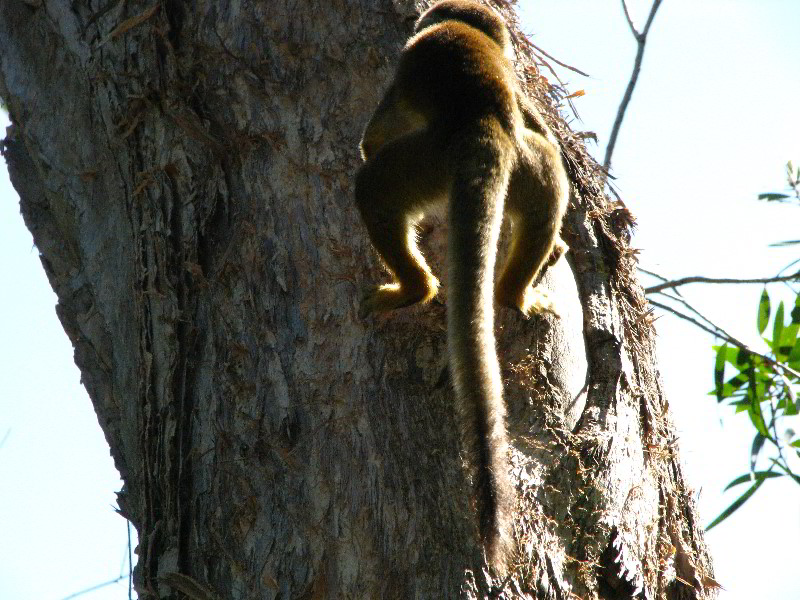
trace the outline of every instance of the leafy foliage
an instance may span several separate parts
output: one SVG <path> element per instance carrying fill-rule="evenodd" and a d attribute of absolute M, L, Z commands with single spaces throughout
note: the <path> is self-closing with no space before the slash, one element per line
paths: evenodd
<path fill-rule="evenodd" d="M 706 529 L 711 529 L 723 521 L 741 506 L 769 479 L 788 476 L 800 485 L 800 475 L 792 471 L 789 458 L 793 452 L 800 460 L 800 439 L 795 439 L 795 432 L 784 424 L 785 418 L 798 415 L 797 390 L 800 386 L 800 292 L 793 289 L 796 298 L 787 318 L 784 302 L 780 302 L 773 314 L 769 293 L 765 287 L 757 307 L 756 328 L 769 349 L 766 354 L 758 354 L 743 346 L 733 346 L 728 343 L 713 347 L 716 352 L 714 371 L 715 386 L 711 394 L 716 396 L 718 402 L 725 402 L 734 407 L 737 413 L 746 412 L 755 430 L 751 448 L 749 473 L 737 477 L 728 484 L 726 490 L 745 483 L 751 483 L 750 487 L 725 509 Z M 800 168 L 795 169 L 790 161 L 787 166 L 789 186 L 794 194 L 765 193 L 759 195 L 759 199 L 769 201 L 800 201 Z M 766 448 L 771 450 L 767 457 L 769 467 L 765 470 L 756 471 L 756 463 Z M 777 243 L 781 246 L 800 244 L 800 240 Z M 797 264 L 799 260 L 787 266 L 784 271 Z"/>

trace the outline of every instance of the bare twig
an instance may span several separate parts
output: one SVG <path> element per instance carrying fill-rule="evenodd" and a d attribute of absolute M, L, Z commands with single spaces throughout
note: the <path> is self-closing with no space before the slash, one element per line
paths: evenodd
<path fill-rule="evenodd" d="M 800 170 L 796 173 L 792 171 L 794 171 L 794 167 L 792 161 L 787 162 L 787 178 L 789 186 L 793 190 L 795 195 L 798 200 L 800 200 Z"/>
<path fill-rule="evenodd" d="M 717 337 L 721 338 L 739 348 L 748 352 L 753 355 L 758 356 L 768 364 L 772 366 L 796 377 L 800 378 L 800 373 L 789 367 L 763 354 L 754 351 L 745 344 L 729 334 L 719 327 L 709 321 L 704 316 L 703 319 L 710 323 L 711 327 L 707 326 L 693 318 L 664 304 L 651 300 L 651 304 L 676 316 L 693 324 L 699 328 Z"/>
<path fill-rule="evenodd" d="M 783 453 L 779 434 L 778 434 L 776 425 L 777 419 L 776 411 L 771 398 L 770 399 L 769 404 L 771 416 L 771 420 L 770 427 L 774 436 L 774 439 L 768 438 L 777 448 L 778 454 L 784 468 L 788 468 L 788 463 Z"/>
<path fill-rule="evenodd" d="M 679 286 L 694 283 L 725 284 L 743 284 L 766 283 L 782 282 L 800 280 L 800 272 L 795 273 L 787 276 L 780 276 L 765 278 L 742 279 L 730 278 L 711 278 L 700 276 L 690 276 L 671 281 L 668 281 L 662 277 L 643 269 L 639 269 L 647 274 L 664 279 L 664 282 L 644 289 L 646 293 L 653 293 L 660 292 L 665 289 L 676 288 Z"/>
<path fill-rule="evenodd" d="M 94 586 L 85 589 L 75 593 L 63 598 L 63 600 L 69 600 L 102 588 L 119 582 L 123 580 L 128 575 L 121 575 L 116 578 Z"/>
<path fill-rule="evenodd" d="M 126 520 L 127 522 L 127 528 L 128 544 L 127 548 L 128 552 L 128 600 L 132 600 L 132 579 L 133 581 L 132 572 L 132 553 L 131 530 L 131 524 L 130 520 Z"/>
<path fill-rule="evenodd" d="M 779 271 L 779 274 L 787 270 L 797 264 L 800 264 L 800 258 L 796 260 L 795 260 L 790 263 L 785 267 Z"/>
<path fill-rule="evenodd" d="M 631 30 L 633 36 L 638 39 L 639 34 L 636 29 L 628 10 L 625 0 L 622 0 L 622 5 L 625 16 L 628 24 Z"/>
<path fill-rule="evenodd" d="M 664 282 L 667 282 L 668 280 L 667 278 L 657 273 L 648 270 L 638 266 L 638 270 L 646 274 L 657 278 Z"/>
<path fill-rule="evenodd" d="M 688 310 L 695 315 L 709 326 L 717 331 L 720 336 L 733 339 L 733 336 L 724 329 L 713 322 L 708 318 L 697 310 L 676 291 L 674 295 L 668 294 L 664 292 L 660 292 L 663 296 L 681 304 Z"/>
<path fill-rule="evenodd" d="M 603 165 L 606 171 L 610 170 L 611 159 L 625 112 L 632 96 L 633 91 L 638 79 L 641 66 L 648 33 L 656 13 L 661 3 L 661 0 L 654 0 L 647 20 L 642 32 L 637 31 L 630 17 L 625 0 L 622 0 L 623 9 L 628 23 L 635 39 L 637 43 L 637 52 L 631 77 L 622 100 L 620 104 L 612 130 L 606 151 Z"/>
<path fill-rule="evenodd" d="M 567 64 L 557 59 L 539 47 L 528 40 L 528 44 L 533 48 L 539 53 L 547 57 L 557 64 L 572 71 L 581 75 L 585 77 L 591 77 L 590 75 L 582 71 L 577 68 Z"/>
<path fill-rule="evenodd" d="M 581 120 L 576 108 L 567 92 L 567 88 L 554 69 L 543 57 L 547 57 L 560 66 L 586 77 L 590 77 L 590 75 L 576 68 L 557 59 L 536 45 L 532 43 L 528 36 L 524 36 L 521 40 L 515 36 L 514 41 L 533 50 L 537 57 L 540 64 L 547 68 L 558 83 L 562 92 L 563 90 L 563 97 L 567 102 L 572 112 L 579 121 Z"/>
<path fill-rule="evenodd" d="M 128 599 L 131 600 L 132 596 L 132 551 L 130 521 L 127 521 L 128 531 L 128 543 L 127 552 L 128 572 L 123 574 L 124 563 L 121 567 L 119 576 L 114 579 L 98 584 L 74 593 L 61 600 L 70 600 L 116 583 L 128 578 Z"/>
<path fill-rule="evenodd" d="M 540 63 L 546 67 L 557 81 L 559 85 L 561 90 L 564 90 L 564 95 L 566 92 L 567 87 L 550 64 L 546 60 L 540 56 L 538 56 Z M 577 119 L 580 121 L 581 119 L 574 104 L 569 96 L 565 95 L 564 97 L 565 98 L 571 110 Z"/>

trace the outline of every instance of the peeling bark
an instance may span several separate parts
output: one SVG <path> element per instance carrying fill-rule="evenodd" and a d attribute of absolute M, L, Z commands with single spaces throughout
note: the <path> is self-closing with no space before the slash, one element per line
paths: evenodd
<path fill-rule="evenodd" d="M 0 93 L 13 118 L 3 149 L 24 214 L 59 302 L 57 310 L 125 486 L 118 504 L 140 533 L 135 584 L 140 598 L 473 598 L 712 598 L 711 565 L 681 471 L 673 426 L 655 362 L 654 337 L 627 236 L 633 217 L 602 195 L 602 174 L 557 114 L 518 29 L 519 72 L 563 143 L 574 193 L 563 234 L 572 251 L 546 277 L 563 315 L 522 321 L 513 314 L 498 313 L 498 340 L 512 440 L 512 474 L 521 498 L 515 529 L 521 546 L 513 578 L 504 582 L 492 581 L 481 554 L 451 403 L 443 305 L 410 308 L 384 318 L 361 321 L 356 308 L 360 287 L 383 277 L 351 201 L 359 132 L 382 90 L 416 13 L 413 1 L 310 0 L 306 2 L 67 2 L 7 0 L 0 4 Z M 422 240 L 440 273 L 445 227 L 431 221 Z"/>

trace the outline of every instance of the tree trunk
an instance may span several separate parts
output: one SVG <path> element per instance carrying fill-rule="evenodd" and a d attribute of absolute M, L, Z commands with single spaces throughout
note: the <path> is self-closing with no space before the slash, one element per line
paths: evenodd
<path fill-rule="evenodd" d="M 547 100 L 549 89 L 532 64 L 530 49 L 515 25 L 519 72 L 562 142 L 574 188 L 563 234 L 571 249 L 546 280 L 560 304 L 562 318 L 537 317 L 528 322 L 500 310 L 498 332 L 512 442 L 511 471 L 520 501 L 514 527 L 520 550 L 510 579 L 493 581 L 483 561 L 447 376 L 444 306 L 433 304 L 363 321 L 356 316 L 360 288 L 384 278 L 351 200 L 359 134 L 388 79 L 416 12 L 411 0 L 339 0 L 211 2 L 4 0 L 0 5 L 0 92 L 13 120 L 3 149 L 22 209 L 59 302 L 57 312 L 75 348 L 75 358 L 125 484 L 118 504 L 140 533 L 135 583 L 140 598 L 479 598 L 707 598 L 714 595 L 710 563 L 678 459 L 675 437 L 655 363 L 652 329 L 627 236 L 632 216 L 602 196 L 602 175 Z M 425 249 L 440 273 L 445 228 L 434 222 L 423 232 Z"/>

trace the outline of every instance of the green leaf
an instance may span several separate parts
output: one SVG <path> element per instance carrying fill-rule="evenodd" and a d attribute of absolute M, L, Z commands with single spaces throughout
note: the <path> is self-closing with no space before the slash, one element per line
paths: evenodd
<path fill-rule="evenodd" d="M 720 387 L 717 387 L 708 394 L 718 396 L 718 401 L 722 401 L 723 399 L 735 396 L 742 385 L 746 384 L 748 380 L 747 376 L 741 373 L 731 378 Z M 721 391 L 721 398 L 719 397 Z"/>
<path fill-rule="evenodd" d="M 733 397 L 735 390 L 733 387 L 727 384 L 723 384 L 722 388 L 717 388 L 714 393 L 717 397 L 718 403 L 727 398 Z"/>
<path fill-rule="evenodd" d="M 789 325 L 785 325 L 781 333 L 781 336 L 779 342 L 779 348 L 785 359 L 790 353 L 795 345 L 800 328 L 800 324 L 794 323 L 790 323 Z"/>
<path fill-rule="evenodd" d="M 791 447 L 800 448 L 800 439 L 793 441 L 790 445 Z"/>
<path fill-rule="evenodd" d="M 789 196 L 785 194 L 775 193 L 763 193 L 758 195 L 758 199 L 760 200 L 773 201 L 777 201 L 789 198 Z"/>
<path fill-rule="evenodd" d="M 786 397 L 786 406 L 784 409 L 784 416 L 795 416 L 798 414 L 798 410 L 797 403 L 792 400 L 793 399 Z"/>
<path fill-rule="evenodd" d="M 763 478 L 758 480 L 745 492 L 738 498 L 715 519 L 706 527 L 706 531 L 708 531 L 723 521 L 744 504 L 755 492 L 762 485 L 765 480 Z"/>
<path fill-rule="evenodd" d="M 743 385 L 748 382 L 748 378 L 745 374 L 740 372 L 735 376 L 729 379 L 726 383 L 726 385 L 729 385 L 736 390 L 737 390 Z"/>
<path fill-rule="evenodd" d="M 784 304 L 781 300 L 775 315 L 773 325 L 773 336 L 771 346 L 776 353 L 779 346 L 782 332 L 784 325 Z"/>
<path fill-rule="evenodd" d="M 783 470 L 785 474 L 789 475 L 796 483 L 800 484 L 800 476 L 794 473 L 786 466 L 776 459 L 774 457 L 772 460 L 773 465 L 778 467 Z"/>
<path fill-rule="evenodd" d="M 800 368 L 800 340 L 797 340 L 788 355 L 787 362 L 790 367 L 796 370 Z"/>
<path fill-rule="evenodd" d="M 766 438 L 761 432 L 757 432 L 755 436 L 751 447 L 750 464 L 750 469 L 751 473 L 755 473 L 755 465 L 759 454 L 765 442 Z"/>
<path fill-rule="evenodd" d="M 760 300 L 758 309 L 757 324 L 759 334 L 763 334 L 766 329 L 769 320 L 770 312 L 770 300 L 766 288 L 764 288 Z"/>
<path fill-rule="evenodd" d="M 795 302 L 793 310 L 791 312 L 791 317 L 792 323 L 796 324 L 800 323 L 800 293 L 798 293 Z"/>
<path fill-rule="evenodd" d="M 724 380 L 725 359 L 727 351 L 727 343 L 719 347 L 717 352 L 714 371 L 715 389 L 718 402 L 721 402 L 725 396 L 723 388 Z"/>
<path fill-rule="evenodd" d="M 751 421 L 754 426 L 759 433 L 767 439 L 769 435 L 761 410 L 760 402 L 765 399 L 756 393 L 756 389 L 753 389 L 752 395 L 750 397 L 750 402 L 747 408 L 747 411 Z"/>
<path fill-rule="evenodd" d="M 728 357 L 734 356 L 733 361 L 729 358 L 727 359 L 741 371 L 749 369 L 751 364 L 752 354 L 749 350 L 737 348 L 734 348 L 735 352 L 728 352 Z"/>
<path fill-rule="evenodd" d="M 791 384 L 791 383 L 785 375 L 781 374 L 780 377 L 783 383 L 782 389 L 779 395 L 779 400 L 776 408 L 784 410 L 784 416 L 794 416 L 798 414 L 797 401 L 796 394 Z"/>
<path fill-rule="evenodd" d="M 737 414 L 749 410 L 750 404 L 750 399 L 744 399 L 742 400 L 730 402 L 730 406 L 735 406 L 735 414 Z"/>
<path fill-rule="evenodd" d="M 722 491 L 726 491 L 737 485 L 744 483 L 762 481 L 765 479 L 770 478 L 781 477 L 782 474 L 771 471 L 756 471 L 740 476 L 731 481 Z"/>
<path fill-rule="evenodd" d="M 734 366 L 740 371 L 744 371 L 751 368 L 751 363 L 753 356 L 750 351 L 736 347 L 731 347 L 725 344 L 722 346 L 712 346 L 717 352 L 717 359 L 719 359 L 721 355 L 724 357 L 724 361 Z"/>

